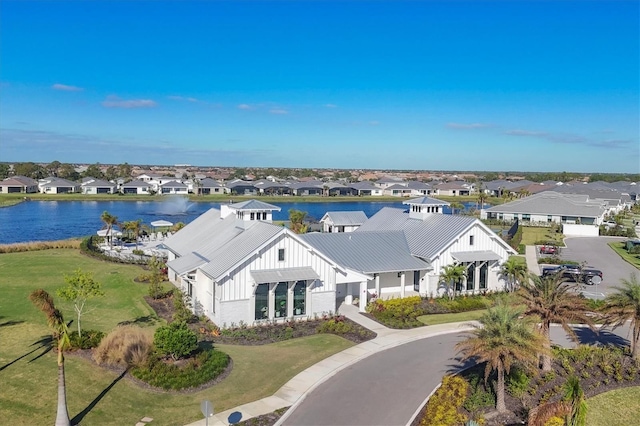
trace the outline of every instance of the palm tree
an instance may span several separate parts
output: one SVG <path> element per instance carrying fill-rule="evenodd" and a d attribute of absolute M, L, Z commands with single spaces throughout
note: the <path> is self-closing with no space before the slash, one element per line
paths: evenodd
<path fill-rule="evenodd" d="M 477 196 L 477 208 L 478 210 L 482 209 L 488 197 L 481 185 Z"/>
<path fill-rule="evenodd" d="M 569 402 L 571 410 L 566 422 L 567 426 L 584 426 L 586 422 L 587 406 L 585 399 L 584 392 L 577 377 L 572 375 L 567 380 L 564 386 L 564 400 Z"/>
<path fill-rule="evenodd" d="M 135 221 L 128 221 L 123 223 L 122 225 L 122 229 L 126 230 L 130 233 L 129 237 L 132 232 L 135 237 L 135 244 L 136 250 L 138 247 L 138 242 L 139 236 L 142 231 L 142 221 L 139 219 Z"/>
<path fill-rule="evenodd" d="M 450 203 L 450 206 L 452 210 L 452 214 L 456 214 L 456 210 L 459 213 L 463 210 L 465 206 L 461 202 L 457 201 L 455 201 Z"/>
<path fill-rule="evenodd" d="M 529 280 L 521 281 L 518 293 L 525 306 L 524 315 L 535 317 L 539 322 L 539 329 L 544 341 L 545 353 L 542 354 L 542 371 L 551 371 L 550 340 L 550 327 L 552 323 L 560 324 L 565 331 L 574 342 L 578 340 L 576 334 L 570 324 L 578 323 L 585 324 L 595 331 L 594 324 L 588 313 L 590 312 L 584 297 L 574 292 L 572 286 L 565 284 L 560 276 L 552 275 L 541 277 L 530 273 Z"/>
<path fill-rule="evenodd" d="M 640 283 L 637 278 L 636 274 L 632 274 L 629 279 L 621 279 L 621 286 L 614 287 L 615 292 L 607 296 L 605 300 L 606 304 L 603 310 L 605 317 L 604 325 L 610 326 L 614 329 L 619 327 L 630 321 L 631 331 L 631 341 L 630 346 L 632 358 L 637 361 L 640 360 Z"/>
<path fill-rule="evenodd" d="M 513 364 L 520 363 L 527 367 L 536 362 L 539 351 L 544 351 L 541 336 L 535 332 L 532 318 L 521 318 L 522 311 L 508 306 L 505 302 L 501 302 L 494 307 L 489 309 L 479 320 L 479 324 L 472 324 L 473 329 L 466 340 L 459 342 L 456 346 L 463 360 L 474 359 L 480 363 L 486 362 L 485 377 L 485 382 L 493 370 L 497 372 L 497 380 L 495 388 L 496 394 L 496 409 L 501 412 L 506 411 L 505 396 L 505 374 L 509 373 Z"/>
<path fill-rule="evenodd" d="M 514 291 L 518 287 L 520 283 L 527 279 L 528 275 L 528 271 L 526 263 L 519 261 L 519 259 L 515 257 L 511 257 L 502 265 L 501 270 L 501 274 L 507 282 L 508 287 L 508 291 Z"/>
<path fill-rule="evenodd" d="M 45 290 L 40 289 L 32 292 L 29 297 L 32 303 L 46 315 L 48 324 L 57 343 L 58 357 L 57 355 L 58 371 L 58 401 L 55 426 L 70 426 L 70 422 L 66 402 L 66 392 L 63 351 L 70 346 L 68 329 L 61 312 L 55 306 L 53 299 Z"/>
<path fill-rule="evenodd" d="M 440 275 L 440 280 L 447 284 L 447 293 L 451 299 L 453 299 L 458 286 L 466 276 L 466 269 L 464 265 L 460 264 L 455 264 L 451 265 L 448 265 L 444 267 Z"/>
<path fill-rule="evenodd" d="M 110 244 L 110 247 L 112 247 L 113 237 L 113 226 L 117 225 L 119 219 L 115 216 L 111 215 L 108 211 L 104 211 L 101 216 L 101 220 L 106 224 L 107 230 L 106 234 Z"/>

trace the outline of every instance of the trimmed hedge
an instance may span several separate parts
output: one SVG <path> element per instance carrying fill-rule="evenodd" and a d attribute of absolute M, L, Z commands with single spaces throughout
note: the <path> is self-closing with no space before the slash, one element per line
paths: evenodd
<path fill-rule="evenodd" d="M 368 304 L 366 310 L 378 321 L 391 328 L 403 329 L 422 326 L 425 325 L 416 319 L 426 313 L 422 305 L 422 299 L 418 296 L 414 296 L 402 299 L 392 299 L 384 300 L 378 299 Z"/>
<path fill-rule="evenodd" d="M 89 349 L 93 348 L 98 347 L 101 341 L 104 337 L 105 333 L 95 330 L 82 330 L 81 338 L 76 330 L 69 333 L 69 337 L 71 345 L 71 349 Z"/>

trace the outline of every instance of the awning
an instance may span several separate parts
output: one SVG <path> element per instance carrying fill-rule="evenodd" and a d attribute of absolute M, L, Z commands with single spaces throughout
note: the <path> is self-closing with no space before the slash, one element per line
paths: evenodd
<path fill-rule="evenodd" d="M 305 280 L 312 280 L 321 278 L 311 267 L 299 267 L 297 268 L 287 268 L 255 271 L 251 271 L 251 275 L 256 283 L 271 283 L 292 281 Z"/>
<path fill-rule="evenodd" d="M 452 257 L 458 261 L 461 262 L 490 261 L 500 260 L 500 256 L 496 253 L 492 251 L 489 250 L 485 251 L 475 251 L 455 252 L 451 253 Z"/>
<path fill-rule="evenodd" d="M 113 236 L 118 237 L 122 236 L 122 232 L 113 229 L 109 230 L 105 229 L 106 230 L 99 230 L 97 231 L 97 235 L 103 237 L 109 236 L 109 237 Z"/>
<path fill-rule="evenodd" d="M 159 220 L 151 222 L 151 225 L 154 227 L 168 227 L 173 226 L 173 223 L 165 220 Z"/>

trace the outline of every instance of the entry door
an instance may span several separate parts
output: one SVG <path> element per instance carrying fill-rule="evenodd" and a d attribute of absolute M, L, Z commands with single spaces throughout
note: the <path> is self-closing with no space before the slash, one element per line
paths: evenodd
<path fill-rule="evenodd" d="M 414 291 L 419 292 L 420 290 L 420 271 L 414 271 L 414 281 L 413 285 Z"/>

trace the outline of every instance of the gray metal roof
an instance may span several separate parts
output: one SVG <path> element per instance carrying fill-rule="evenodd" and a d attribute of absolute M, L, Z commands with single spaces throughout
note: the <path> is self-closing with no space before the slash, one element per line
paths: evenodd
<path fill-rule="evenodd" d="M 65 179 L 54 177 L 52 178 L 48 178 L 45 186 L 66 187 L 79 187 L 80 185 L 79 183 L 75 182 Z"/>
<path fill-rule="evenodd" d="M 375 186 L 372 182 L 366 181 L 361 181 L 363 182 L 358 182 L 350 184 L 350 187 L 359 190 L 369 190 L 380 189 L 379 187 Z"/>
<path fill-rule="evenodd" d="M 325 213 L 325 217 L 329 219 L 334 225 L 339 226 L 343 226 L 360 225 L 368 219 L 365 213 L 361 211 L 333 211 Z"/>
<path fill-rule="evenodd" d="M 578 217 L 600 217 L 604 212 L 603 201 L 589 201 L 589 196 L 580 194 L 562 194 L 556 191 L 544 191 L 539 193 L 504 204 L 491 207 L 485 210 L 489 212 L 502 213 L 548 215 L 554 215 Z"/>
<path fill-rule="evenodd" d="M 356 230 L 353 234 L 370 231 L 399 230 L 404 231 L 408 245 L 412 254 L 430 261 L 438 254 L 455 238 L 479 220 L 472 217 L 457 215 L 433 214 L 426 216 L 424 220 L 410 218 L 408 213 L 404 210 L 395 208 L 385 207 L 373 216 Z"/>
<path fill-rule="evenodd" d="M 303 239 L 319 251 L 335 261 L 340 265 L 366 274 L 430 269 L 430 264 L 411 255 L 404 233 L 400 231 L 383 231 L 381 232 L 325 233 L 313 233 L 301 235 Z"/>
<path fill-rule="evenodd" d="M 211 208 L 164 241 L 164 244 L 173 252 L 180 256 L 184 256 L 195 250 L 202 246 L 204 242 L 216 237 L 213 231 L 221 221 L 219 209 Z"/>
<path fill-rule="evenodd" d="M 449 206 L 451 203 L 430 197 L 420 197 L 418 198 L 414 198 L 403 202 L 403 204 L 410 205 L 421 205 L 442 206 Z"/>
<path fill-rule="evenodd" d="M 188 272 L 192 271 L 203 265 L 209 260 L 201 256 L 197 253 L 193 252 L 183 256 L 175 259 L 167 263 L 167 266 L 173 270 L 179 275 Z"/>
<path fill-rule="evenodd" d="M 185 188 L 189 187 L 185 184 L 181 182 L 175 180 L 171 180 L 173 181 L 170 181 L 160 185 L 160 187 L 165 188 Z"/>
<path fill-rule="evenodd" d="M 321 278 L 311 267 L 297 267 L 295 268 L 285 268 L 268 270 L 250 271 L 251 274 L 256 283 L 272 283 L 293 281 L 302 280 L 312 280 Z"/>
<path fill-rule="evenodd" d="M 220 183 L 213 179 L 208 177 L 201 180 L 200 181 L 200 187 L 204 188 L 208 188 L 223 187 Z"/>
<path fill-rule="evenodd" d="M 148 183 L 144 181 L 140 180 L 133 180 L 124 184 L 123 185 L 124 188 L 137 187 L 148 187 L 152 186 Z"/>
<path fill-rule="evenodd" d="M 407 187 L 414 189 L 420 190 L 421 189 L 431 189 L 431 185 L 428 185 L 430 184 L 419 181 L 408 181 L 407 183 Z"/>
<path fill-rule="evenodd" d="M 453 252 L 451 253 L 452 257 L 461 262 L 489 261 L 500 260 L 500 256 L 496 253 L 490 250 L 485 251 L 475 251 Z"/>
<path fill-rule="evenodd" d="M 249 200 L 233 204 L 229 206 L 237 210 L 250 211 L 280 211 L 281 209 L 280 207 L 260 201 L 256 200 Z"/>
<path fill-rule="evenodd" d="M 115 187 L 116 185 L 115 183 L 109 182 L 104 180 L 96 179 L 89 182 L 86 182 L 82 184 L 82 186 L 87 187 Z"/>
<path fill-rule="evenodd" d="M 411 188 L 409 188 L 403 184 L 394 184 L 384 189 L 387 190 L 396 190 L 411 191 Z"/>

